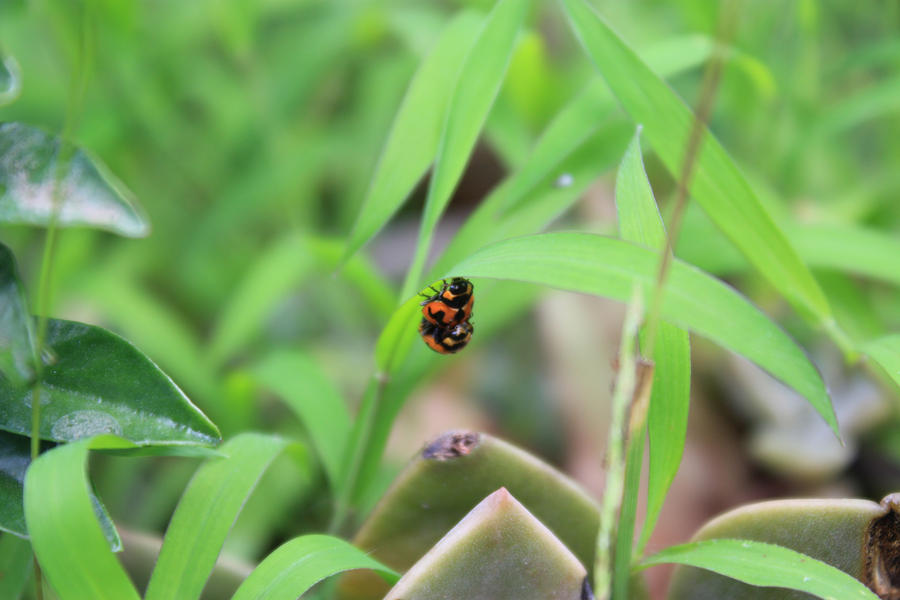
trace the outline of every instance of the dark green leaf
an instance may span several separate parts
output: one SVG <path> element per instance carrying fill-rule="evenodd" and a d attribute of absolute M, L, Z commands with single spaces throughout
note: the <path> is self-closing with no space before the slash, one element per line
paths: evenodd
<path fill-rule="evenodd" d="M 50 581 L 61 600 L 138 600 L 139 596 L 124 570 L 110 550 L 104 529 L 97 520 L 97 504 L 91 493 L 85 470 L 89 449 L 133 447 L 130 442 L 110 435 L 101 435 L 60 446 L 43 454 L 31 465 L 26 475 L 24 500 L 26 520 L 34 549 L 46 577 Z"/>
<path fill-rule="evenodd" d="M 842 599 L 878 600 L 877 596 L 862 583 L 846 573 L 830 565 L 790 549 L 772 544 L 746 540 L 718 539 L 697 542 L 671 547 L 640 562 L 642 568 L 660 564 L 675 563 L 703 568 L 756 586 L 777 587 L 803 591 L 825 599 Z"/>
<path fill-rule="evenodd" d="M 246 501 L 266 469 L 287 445 L 287 441 L 273 436 L 246 433 L 235 437 L 219 449 L 227 458 L 209 460 L 198 469 L 184 493 L 169 524 L 160 554 L 146 591 L 146 600 L 192 599 L 198 598 L 214 566 L 228 533 Z"/>
<path fill-rule="evenodd" d="M 138 444 L 213 444 L 220 438 L 217 429 L 185 396 L 181 390 L 151 361 L 125 340 L 99 327 L 68 321 L 49 319 L 46 344 L 54 352 L 55 362 L 45 368 L 40 393 L 42 406 L 40 432 L 43 440 L 69 441 L 102 433 L 113 433 Z M 26 435 L 31 433 L 31 405 L 33 390 L 28 386 L 15 386 L 4 380 L 0 380 L 0 429 Z"/>
<path fill-rule="evenodd" d="M 34 336 L 23 285 L 21 281 L 13 254 L 5 245 L 0 244 L 0 378 L 4 377 L 15 385 L 25 385 L 33 377 L 34 347 Z"/>
<path fill-rule="evenodd" d="M 292 540 L 282 545 L 265 558 L 244 582 L 234 595 L 232 600 L 295 600 L 316 583 L 335 574 L 352 569 L 370 569 L 376 571 L 393 584 L 399 579 L 399 575 L 341 539 L 324 535 L 306 535 Z"/>
<path fill-rule="evenodd" d="M 30 578 L 32 571 L 32 561 L 33 553 L 29 542 L 11 534 L 2 534 L 0 538 L 0 598 L 12 600 L 18 600 Z"/>
<path fill-rule="evenodd" d="M 0 124 L 0 223 L 11 223 L 46 226 L 53 222 L 62 227 L 82 226 L 106 230 L 129 237 L 142 237 L 149 234 L 149 223 L 130 193 L 108 173 L 103 165 L 84 150 L 76 149 L 61 169 L 59 163 L 61 144 L 59 138 L 51 136 L 39 129 L 19 123 Z"/>
<path fill-rule="evenodd" d="M 837 435 L 837 421 L 821 376 L 800 347 L 775 324 L 733 289 L 703 272 L 676 260 L 672 265 L 662 307 L 663 318 L 706 337 L 729 349 L 750 359 L 803 395 L 822 416 Z M 457 265 L 451 272 L 459 275 L 528 281 L 563 289 L 626 300 L 636 284 L 648 295 L 655 284 L 658 254 L 646 248 L 615 239 L 583 233 L 554 233 L 510 239 L 484 248 Z"/>
<path fill-rule="evenodd" d="M 0 530 L 6 531 L 21 537 L 27 537 L 23 500 L 23 491 L 26 471 L 31 461 L 30 456 L 30 441 L 28 437 L 19 436 L 5 432 L 0 432 Z"/>

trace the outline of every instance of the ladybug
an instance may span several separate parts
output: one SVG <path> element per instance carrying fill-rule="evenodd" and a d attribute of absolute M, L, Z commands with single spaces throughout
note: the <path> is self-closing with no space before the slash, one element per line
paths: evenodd
<path fill-rule="evenodd" d="M 419 333 L 426 344 L 433 350 L 441 354 L 451 354 L 460 351 L 468 344 L 474 331 L 473 325 L 468 320 L 448 328 L 438 326 L 423 318 L 419 327 Z"/>
<path fill-rule="evenodd" d="M 473 285 L 468 279 L 457 277 L 448 282 L 443 280 L 441 289 L 429 288 L 436 293 L 431 296 L 423 295 L 427 299 L 421 303 L 423 316 L 428 322 L 440 327 L 449 328 L 469 320 L 472 314 L 473 300 Z"/>

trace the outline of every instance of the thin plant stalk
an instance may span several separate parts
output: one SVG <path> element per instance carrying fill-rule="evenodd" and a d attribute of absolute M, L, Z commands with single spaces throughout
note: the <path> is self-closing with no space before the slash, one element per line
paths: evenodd
<path fill-rule="evenodd" d="M 598 532 L 594 570 L 594 590 L 597 600 L 607 600 L 611 593 L 614 536 L 623 495 L 625 471 L 625 441 L 626 421 L 636 386 L 635 341 L 643 314 L 642 294 L 639 288 L 635 288 L 624 319 L 618 359 L 618 373 L 612 399 L 612 410 L 607 449 L 607 468 L 606 481 L 600 513 L 600 527 Z"/>

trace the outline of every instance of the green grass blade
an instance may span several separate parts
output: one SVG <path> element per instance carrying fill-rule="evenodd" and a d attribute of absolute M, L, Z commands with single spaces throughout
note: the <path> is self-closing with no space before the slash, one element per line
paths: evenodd
<path fill-rule="evenodd" d="M 53 222 L 60 227 L 80 226 L 101 229 L 129 237 L 146 237 L 150 232 L 150 223 L 131 193 L 95 158 L 82 149 L 75 149 L 61 173 L 57 173 L 62 144 L 60 138 L 51 136 L 37 128 L 18 123 L 5 123 L 0 126 L 0 222 L 47 227 Z M 55 211 L 53 196 L 57 176 L 59 176 L 59 208 Z"/>
<path fill-rule="evenodd" d="M 340 480 L 340 473 L 346 442 L 351 426 L 351 420 L 343 397 L 310 356 L 297 351 L 277 351 L 264 358 L 252 368 L 252 373 L 261 384 L 279 395 L 300 419 L 313 442 L 332 486 L 336 486 Z"/>
<path fill-rule="evenodd" d="M 900 387 L 900 334 L 893 334 L 873 340 L 863 345 L 860 350 L 879 365 L 891 378 Z"/>
<path fill-rule="evenodd" d="M 498 0 L 479 35 L 469 51 L 451 95 L 425 203 L 417 247 L 400 298 L 409 297 L 417 289 L 431 242 L 433 231 L 459 180 L 502 83 L 515 46 L 516 37 L 531 3 L 527 0 Z"/>
<path fill-rule="evenodd" d="M 811 266 L 834 269 L 900 285 L 900 269 L 897 264 L 900 253 L 900 240 L 894 235 L 848 224 L 834 225 L 829 224 L 813 225 L 785 224 L 785 230 L 800 254 Z"/>
<path fill-rule="evenodd" d="M 25 385 L 34 374 L 33 362 L 35 358 L 34 352 L 35 342 L 32 321 L 28 307 L 24 289 L 12 250 L 0 243 L 0 319 L 0 374 L 14 383 Z"/>
<path fill-rule="evenodd" d="M 3 534 L 0 538 L 0 598 L 15 600 L 19 599 L 31 575 L 32 555 L 32 550 L 29 542 L 10 534 Z"/>
<path fill-rule="evenodd" d="M 640 568 L 669 563 L 676 563 L 703 568 L 752 585 L 784 588 L 806 592 L 824 599 L 858 600 L 877 600 L 877 596 L 862 583 L 846 573 L 830 565 L 790 549 L 772 544 L 745 540 L 720 539 L 696 542 L 668 548 L 640 562 Z"/>
<path fill-rule="evenodd" d="M 353 569 L 370 569 L 376 571 L 393 584 L 399 579 L 399 575 L 370 557 L 365 553 L 339 538 L 323 535 L 306 535 L 292 540 L 279 547 L 263 560 L 238 589 L 231 600 L 295 600 L 319 581 L 341 572 Z"/>
<path fill-rule="evenodd" d="M 126 448 L 134 446 L 129 442 L 107 434 L 63 445 L 44 453 L 32 463 L 26 474 L 24 499 L 26 520 L 34 549 L 45 575 L 54 588 L 61 600 L 82 600 L 88 598 L 95 600 L 137 600 L 139 596 L 128 576 L 111 551 L 106 535 L 97 519 L 96 508 L 85 473 L 89 449 Z"/>
<path fill-rule="evenodd" d="M 673 264 L 662 307 L 662 318 L 708 338 L 724 347 L 748 358 L 805 397 L 837 434 L 837 423 L 834 411 L 820 375 L 801 348 L 782 330 L 735 290 L 698 269 L 676 260 Z M 452 272 L 463 276 L 521 280 L 568 290 L 614 298 L 625 302 L 636 283 L 647 293 L 655 284 L 658 254 L 646 248 L 620 240 L 582 233 L 553 233 L 511 239 L 486 247 L 455 266 Z"/>
<path fill-rule="evenodd" d="M 717 140 L 706 130 L 689 191 L 716 224 L 742 252 L 760 273 L 804 316 L 827 327 L 832 327 L 831 312 L 827 300 L 811 274 L 785 236 L 759 201 L 752 188 Z M 678 176 L 694 116 L 689 109 L 662 80 L 654 74 L 590 7 L 584 0 L 563 0 L 570 22 L 586 51 L 603 75 L 616 96 L 637 123 L 643 124 L 645 134 L 670 172 Z"/>
<path fill-rule="evenodd" d="M 455 78 L 478 31 L 481 20 L 475 13 L 465 12 L 454 19 L 443 32 L 411 81 L 405 97 L 399 108 L 367 194 L 349 237 L 342 262 L 360 248 L 380 230 L 400 207 L 434 160 Z"/>
<path fill-rule="evenodd" d="M 247 498 L 252 492 L 263 473 L 287 444 L 285 440 L 271 436 L 247 433 L 235 437 L 220 448 L 227 458 L 209 460 L 199 468 L 184 493 L 172 517 L 154 570 L 147 588 L 145 600 L 166 600 L 174 598 L 189 600 L 198 598 L 214 566 L 225 539 Z"/>
<path fill-rule="evenodd" d="M 648 416 L 650 447 L 646 518 L 638 547 L 639 554 L 649 538 L 657 521 L 665 497 L 680 464 L 686 437 L 690 388 L 690 344 L 687 332 L 668 322 L 661 320 L 653 358 L 655 371 Z M 659 252 L 666 248 L 666 232 L 641 159 L 639 132 L 635 136 L 626 153 L 616 181 L 616 198 L 620 235 L 623 239 L 644 245 Z M 630 545 L 628 556 L 617 555 L 616 561 L 630 561 Z M 624 501 L 637 503 L 637 495 Z"/>

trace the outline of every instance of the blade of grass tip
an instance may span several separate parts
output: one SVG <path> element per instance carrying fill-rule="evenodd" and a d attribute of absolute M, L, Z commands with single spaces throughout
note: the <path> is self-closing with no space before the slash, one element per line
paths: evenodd
<path fill-rule="evenodd" d="M 862 583 L 850 575 L 828 564 L 790 549 L 772 544 L 746 540 L 728 539 L 716 539 L 695 542 L 668 548 L 642 561 L 639 568 L 668 563 L 677 563 L 706 569 L 755 586 L 777 587 L 801 591 L 826 599 L 841 599 L 878 600 L 877 596 Z"/>
<path fill-rule="evenodd" d="M 657 381 L 650 396 L 649 417 L 650 459 L 645 523 L 635 554 L 640 555 L 654 528 L 667 492 L 680 464 L 686 436 L 690 388 L 690 345 L 688 332 L 663 320 L 659 325 L 658 341 L 651 357 L 648 353 L 648 327 L 642 327 L 641 344 L 645 357 L 651 358 L 656 368 Z M 616 202 L 621 238 L 664 252 L 667 244 L 666 231 L 641 159 L 640 125 L 625 154 L 616 182 Z M 629 500 L 637 503 L 637 495 L 629 499 L 626 494 L 626 508 Z"/>
<path fill-rule="evenodd" d="M 823 326 L 833 335 L 836 343 L 843 344 L 839 336 L 834 336 L 833 318 L 827 300 L 807 267 L 800 259 L 786 237 L 760 202 L 752 188 L 722 147 L 700 122 L 706 119 L 695 119 L 688 108 L 635 54 L 584 0 L 562 0 L 571 24 L 587 53 L 604 76 L 615 94 L 634 120 L 643 123 L 645 134 L 670 172 L 682 175 L 695 159 L 690 155 L 698 153 L 700 139 L 703 143 L 696 175 L 693 179 L 679 175 L 678 179 L 692 194 L 716 224 L 734 243 L 763 276 L 807 319 Z M 734 4 L 728 3 L 721 8 L 722 24 L 734 21 Z M 712 89 L 716 73 L 710 68 L 703 87 Z M 718 49 L 712 65 L 721 64 L 722 49 Z M 697 109 L 700 117 L 706 109 L 702 105 Z M 674 221 L 669 233 L 677 233 Z M 708 98 L 704 103 L 711 103 L 712 97 L 704 94 Z M 699 126 L 699 133 L 691 133 Z M 690 142 L 697 135 L 699 140 Z"/>
<path fill-rule="evenodd" d="M 280 600 L 299 597 L 319 581 L 341 572 L 354 569 L 372 569 L 391 583 L 395 583 L 399 578 L 398 574 L 340 538 L 314 534 L 299 537 L 283 544 L 266 557 L 239 587 L 232 600 Z"/>
<path fill-rule="evenodd" d="M 512 56 L 516 38 L 530 4 L 530 0 L 498 0 L 488 17 L 481 32 L 471 48 L 461 69 L 449 103 L 424 208 L 417 246 L 399 298 L 408 298 L 415 293 L 425 265 L 434 230 L 460 178 L 499 90 Z"/>
<path fill-rule="evenodd" d="M 349 237 L 346 248 L 337 265 L 341 265 L 380 230 L 400 207 L 434 160 L 455 78 L 478 31 L 482 19 L 475 13 L 466 11 L 460 14 L 446 27 L 412 79 L 396 115 L 366 196 Z"/>
<path fill-rule="evenodd" d="M 618 360 L 618 372 L 612 399 L 612 413 L 610 421 L 606 461 L 607 465 L 606 481 L 600 515 L 600 527 L 598 532 L 594 570 L 594 592 L 597 600 L 608 600 L 611 594 L 613 557 L 613 539 L 623 494 L 625 471 L 624 456 L 626 420 L 628 409 L 634 394 L 636 383 L 635 358 L 635 340 L 643 313 L 643 296 L 638 287 L 634 287 L 624 320 Z"/>

